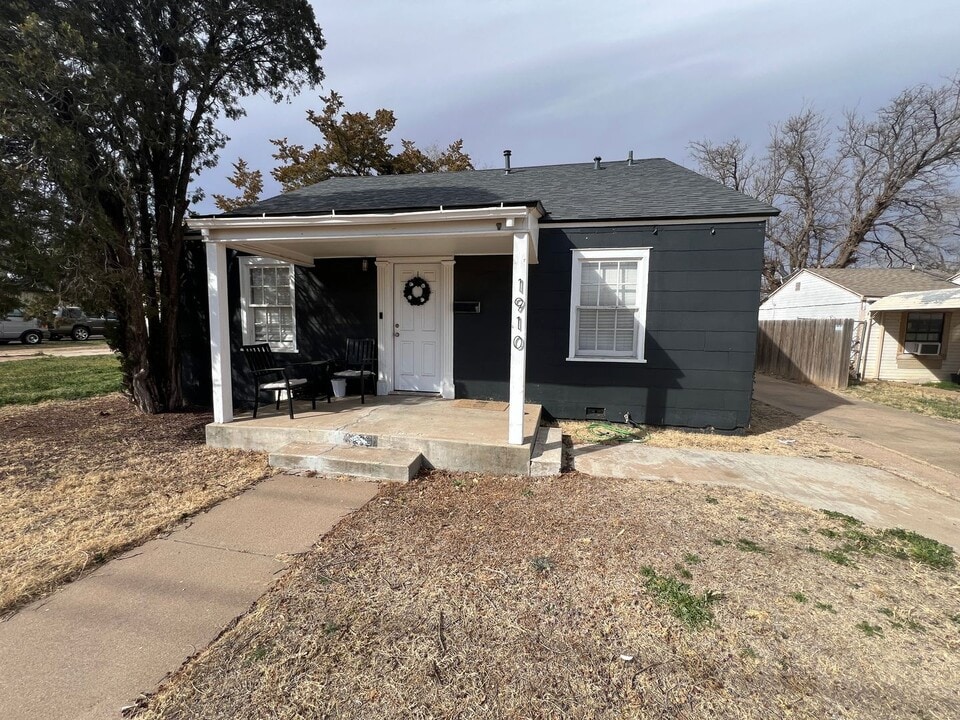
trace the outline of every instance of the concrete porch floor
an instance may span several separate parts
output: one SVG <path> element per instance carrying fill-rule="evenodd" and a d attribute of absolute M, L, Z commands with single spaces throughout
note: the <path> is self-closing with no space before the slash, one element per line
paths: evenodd
<path fill-rule="evenodd" d="M 323 443 L 412 450 L 422 454 L 427 466 L 441 469 L 527 475 L 542 411 L 541 405 L 529 404 L 524 405 L 524 445 L 510 445 L 507 441 L 507 403 L 469 400 L 444 400 L 434 396 L 389 395 L 367 397 L 364 405 L 358 397 L 336 398 L 330 403 L 318 402 L 314 412 L 309 402 L 295 402 L 295 419 L 288 418 L 285 402 L 278 413 L 272 405 L 261 409 L 255 420 L 250 413 L 238 414 L 232 423 L 212 423 L 206 426 L 207 443 L 212 446 L 274 452 L 291 442 Z"/>

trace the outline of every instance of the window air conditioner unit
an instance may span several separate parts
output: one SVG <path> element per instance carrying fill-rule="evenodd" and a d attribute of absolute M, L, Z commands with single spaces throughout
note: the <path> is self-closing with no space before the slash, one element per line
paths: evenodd
<path fill-rule="evenodd" d="M 906 342 L 904 346 L 904 351 L 909 354 L 925 356 L 926 355 L 939 355 L 941 350 L 941 343 L 935 342 Z"/>

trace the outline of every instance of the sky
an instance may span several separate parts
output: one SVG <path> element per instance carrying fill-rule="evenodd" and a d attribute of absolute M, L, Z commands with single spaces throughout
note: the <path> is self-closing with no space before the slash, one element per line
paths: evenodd
<path fill-rule="evenodd" d="M 625 158 L 631 149 L 637 158 L 662 157 L 693 168 L 688 147 L 692 140 L 740 138 L 761 152 L 772 126 L 809 105 L 840 121 L 845 108 L 870 114 L 906 88 L 923 82 L 937 87 L 960 69 L 960 4 L 953 0 L 802 0 L 575 0 L 330 0 L 312 2 L 327 43 L 321 59 L 326 78 L 320 88 L 305 91 L 289 104 L 275 105 L 263 96 L 246 99 L 247 116 L 219 124 L 231 140 L 220 154 L 220 166 L 203 172 L 197 183 L 208 197 L 193 210 L 216 213 L 210 193 L 235 194 L 227 179 L 238 156 L 265 173 L 264 198 L 281 190 L 268 174 L 275 164 L 269 139 L 283 137 L 311 147 L 321 136 L 304 118 L 307 108 L 321 109 L 320 95 L 337 90 L 350 111 L 394 110 L 398 123 L 390 140 L 412 139 L 421 147 L 445 146 L 461 137 L 476 168 L 503 167 L 503 149 L 511 149 L 513 167 Z"/>

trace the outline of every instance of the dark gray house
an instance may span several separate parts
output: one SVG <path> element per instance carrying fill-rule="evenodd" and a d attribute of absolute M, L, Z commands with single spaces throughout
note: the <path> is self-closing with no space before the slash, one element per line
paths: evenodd
<path fill-rule="evenodd" d="M 218 423 L 232 419 L 233 397 L 250 398 L 238 351 L 241 344 L 268 341 L 279 357 L 300 360 L 341 354 L 347 336 L 378 339 L 378 395 L 408 390 L 453 398 L 497 399 L 510 401 L 510 442 L 517 442 L 524 400 L 540 404 L 554 417 L 623 419 L 625 413 L 644 423 L 735 431 L 749 424 L 765 221 L 778 211 L 662 158 L 418 175 L 336 178 L 225 214 L 190 220 L 190 226 L 202 232 L 206 253 L 214 408 Z"/>

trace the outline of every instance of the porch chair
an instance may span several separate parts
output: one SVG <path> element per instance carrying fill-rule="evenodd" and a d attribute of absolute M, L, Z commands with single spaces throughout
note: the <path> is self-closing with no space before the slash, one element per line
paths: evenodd
<path fill-rule="evenodd" d="M 276 410 L 280 409 L 280 391 L 286 391 L 290 419 L 294 419 L 293 398 L 295 393 L 302 397 L 306 391 L 315 411 L 317 397 L 326 397 L 327 402 L 331 402 L 329 390 L 324 391 L 330 382 L 322 382 L 328 375 L 329 361 L 324 360 L 290 364 L 283 366 L 277 363 L 268 343 L 241 346 L 241 351 L 253 375 L 256 387 L 253 417 L 257 418 L 261 392 L 266 391 L 276 392 Z M 315 375 L 319 373 L 325 377 L 318 378 L 296 377 L 292 376 L 296 368 L 307 368 Z"/>
<path fill-rule="evenodd" d="M 349 337 L 346 341 L 345 369 L 333 373 L 333 377 L 346 380 L 358 379 L 360 384 L 361 403 L 365 404 L 365 388 L 367 379 L 377 377 L 373 367 L 376 361 L 377 347 L 376 340 L 371 338 L 357 339 Z"/>

